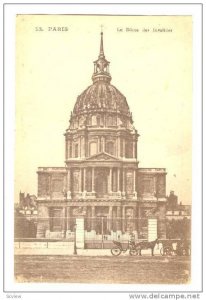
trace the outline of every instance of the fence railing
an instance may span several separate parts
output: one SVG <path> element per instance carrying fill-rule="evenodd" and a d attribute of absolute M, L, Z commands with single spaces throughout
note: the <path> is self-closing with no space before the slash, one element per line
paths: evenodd
<path fill-rule="evenodd" d="M 48 239 L 26 238 L 17 238 L 19 239 L 14 239 L 14 248 L 18 250 L 19 249 L 24 249 L 28 251 L 42 250 L 45 251 L 52 251 L 52 249 L 67 250 L 71 252 L 74 248 L 74 238 L 72 241 L 67 239 Z M 92 240 L 86 241 L 85 239 L 84 248 L 87 249 L 111 249 L 114 245 L 112 240 Z M 180 239 L 159 239 L 159 243 L 158 248 L 160 249 L 165 245 L 173 245 L 174 249 L 176 248 L 177 243 L 179 243 Z M 125 247 L 127 246 L 128 241 L 124 241 L 120 240 L 124 248 Z M 134 242 L 138 243 L 146 240 L 139 239 Z M 190 244 L 190 240 L 187 240 L 188 244 Z"/>
<path fill-rule="evenodd" d="M 106 216 L 101 216 L 93 217 L 83 216 L 84 220 L 85 240 L 102 240 L 102 237 L 106 240 L 118 239 L 127 240 L 129 234 L 133 233 L 139 239 L 147 239 L 148 235 L 148 217 L 134 218 L 125 218 L 114 216 L 113 218 L 109 218 Z M 27 215 L 23 216 L 15 216 L 15 238 L 40 238 L 58 240 L 66 239 L 69 241 L 73 241 L 75 229 L 76 219 L 78 217 L 51 216 L 47 217 L 43 217 L 36 215 Z M 186 219 L 176 221 L 174 220 L 170 221 L 165 219 L 161 219 L 157 218 L 157 235 L 161 238 L 165 237 L 171 239 L 185 237 L 190 238 L 190 232 L 191 224 L 190 220 Z"/>

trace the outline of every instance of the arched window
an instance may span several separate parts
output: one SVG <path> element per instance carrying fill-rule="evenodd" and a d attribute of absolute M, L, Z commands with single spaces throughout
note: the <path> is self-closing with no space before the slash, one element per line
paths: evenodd
<path fill-rule="evenodd" d="M 97 125 L 97 119 L 96 115 L 92 115 L 92 124 L 93 126 Z"/>
<path fill-rule="evenodd" d="M 75 144 L 75 153 L 74 154 L 76 155 L 74 155 L 76 159 L 79 155 L 78 152 L 78 144 Z"/>
<path fill-rule="evenodd" d="M 95 142 L 91 142 L 90 145 L 90 150 L 89 148 L 90 152 L 90 156 L 95 155 L 97 152 L 97 143 Z"/>
<path fill-rule="evenodd" d="M 113 117 L 112 116 L 108 116 L 107 123 L 108 126 L 112 126 L 113 124 Z"/>
<path fill-rule="evenodd" d="M 114 142 L 110 141 L 106 143 L 106 149 L 105 149 L 107 153 L 112 154 L 110 155 L 115 155 L 114 151 L 115 153 L 114 148 Z"/>

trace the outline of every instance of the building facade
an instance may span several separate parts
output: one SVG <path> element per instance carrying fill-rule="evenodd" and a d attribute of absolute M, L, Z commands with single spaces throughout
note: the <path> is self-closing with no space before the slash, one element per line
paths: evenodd
<path fill-rule="evenodd" d="M 165 238 L 166 186 L 166 168 L 139 168 L 138 157 L 138 133 L 134 126 L 131 112 L 125 97 L 118 89 L 111 84 L 111 77 L 109 69 L 109 61 L 105 58 L 103 44 L 103 32 L 101 34 L 99 58 L 94 62 L 94 71 L 92 77 L 93 83 L 78 96 L 65 133 L 65 167 L 38 167 L 38 214 L 37 237 L 42 238 L 69 238 L 74 230 L 76 219 L 82 219 L 84 224 L 84 234 L 86 239 L 94 239 L 103 234 L 106 239 L 121 238 L 127 239 L 129 233 L 133 232 L 137 239 L 147 239 L 148 218 L 157 218 L 157 233 L 159 237 Z"/>

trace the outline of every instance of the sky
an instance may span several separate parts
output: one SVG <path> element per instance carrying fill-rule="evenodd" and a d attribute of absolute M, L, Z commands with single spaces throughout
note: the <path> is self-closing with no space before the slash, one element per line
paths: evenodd
<path fill-rule="evenodd" d="M 133 115 L 134 125 L 140 135 L 138 143 L 138 153 L 139 167 L 162 167 L 167 169 L 167 194 L 173 189 L 178 196 L 179 200 L 186 204 L 191 204 L 192 200 L 191 186 L 192 182 L 192 18 L 188 16 L 95 16 L 48 15 L 18 15 L 16 19 L 16 78 L 15 133 L 15 202 L 17 202 L 19 191 L 37 195 L 37 168 L 41 166 L 64 166 L 64 133 L 69 125 L 69 117 L 78 96 L 92 83 L 93 61 L 97 59 L 99 52 L 101 24 L 104 32 L 104 48 L 106 59 L 110 61 L 111 84 L 118 88 L 125 96 Z"/>

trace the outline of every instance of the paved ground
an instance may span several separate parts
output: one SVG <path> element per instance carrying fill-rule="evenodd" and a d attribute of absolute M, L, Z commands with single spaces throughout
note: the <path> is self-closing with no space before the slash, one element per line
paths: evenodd
<path fill-rule="evenodd" d="M 34 282 L 85 283 L 128 283 L 132 284 L 136 283 L 171 284 L 178 284 L 189 283 L 190 277 L 190 257 L 176 257 L 178 256 L 169 257 L 155 256 L 157 257 L 145 256 L 140 257 L 138 256 L 134 257 L 127 255 L 117 257 L 109 256 L 75 256 L 41 255 L 15 255 L 15 277 L 18 282 Z"/>

